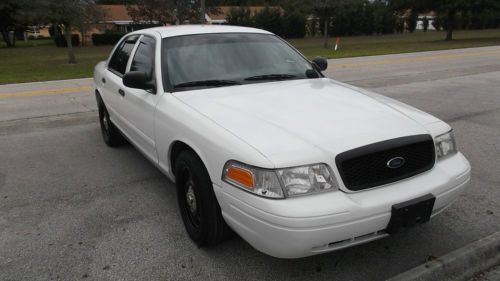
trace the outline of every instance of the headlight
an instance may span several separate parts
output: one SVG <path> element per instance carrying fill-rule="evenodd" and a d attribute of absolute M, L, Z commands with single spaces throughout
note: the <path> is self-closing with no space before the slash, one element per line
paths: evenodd
<path fill-rule="evenodd" d="M 284 198 L 329 191 L 336 190 L 337 188 L 331 172 L 327 165 L 323 164 L 317 164 L 290 168 L 278 169 L 263 169 L 247 165 L 234 161 L 229 161 L 225 166 L 223 173 L 222 179 L 227 182 L 235 186 L 250 192 L 264 197 L 275 198 Z"/>
<path fill-rule="evenodd" d="M 449 155 L 453 154 L 457 152 L 456 144 L 454 136 L 453 131 L 449 132 L 435 137 L 435 143 L 436 153 L 438 160 Z"/>
<path fill-rule="evenodd" d="M 306 166 L 282 169 L 277 170 L 277 173 L 280 177 L 286 195 L 290 197 L 295 196 L 314 193 L 329 191 L 336 189 L 331 172 L 325 164 L 316 164 L 314 165 Z"/>

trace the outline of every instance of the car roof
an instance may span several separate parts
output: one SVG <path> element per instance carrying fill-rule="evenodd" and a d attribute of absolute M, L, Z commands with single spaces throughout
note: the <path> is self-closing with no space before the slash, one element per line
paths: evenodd
<path fill-rule="evenodd" d="M 155 33 L 153 32 L 159 33 L 162 38 L 187 35 L 198 34 L 221 33 L 250 33 L 269 34 L 273 34 L 267 31 L 259 29 L 246 27 L 225 25 L 177 25 L 175 26 L 168 26 L 156 27 L 145 29 L 140 30 L 130 33 L 133 34 L 137 33 L 140 34 Z"/>

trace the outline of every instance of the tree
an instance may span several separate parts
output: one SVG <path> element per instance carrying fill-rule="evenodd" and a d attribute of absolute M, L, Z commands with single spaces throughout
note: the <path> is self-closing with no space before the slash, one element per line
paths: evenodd
<path fill-rule="evenodd" d="M 173 12 L 176 6 L 177 2 L 182 2 L 183 0 L 176 1 L 172 0 L 138 0 L 136 5 L 127 5 L 128 12 L 134 21 L 145 21 L 151 23 L 158 22 L 162 24 L 174 22 L 174 14 Z"/>
<path fill-rule="evenodd" d="M 406 25 L 409 32 L 412 33 L 415 31 L 417 23 L 419 13 L 431 11 L 433 6 L 435 5 L 434 0 L 389 0 L 389 7 L 399 15 L 405 19 Z M 442 0 L 435 0 L 440 1 Z"/>
<path fill-rule="evenodd" d="M 254 15 L 253 19 L 255 24 L 255 27 L 267 30 L 271 32 L 279 35 L 283 35 L 285 29 L 284 24 L 284 20 L 281 14 L 281 10 L 279 9 L 268 7 L 266 7 Z"/>
<path fill-rule="evenodd" d="M 238 7 L 240 8 L 232 8 L 226 18 L 227 22 L 231 25 L 244 26 L 254 26 L 254 25 L 250 10 L 243 7 Z"/>
<path fill-rule="evenodd" d="M 324 48 L 328 48 L 328 28 L 332 19 L 332 16 L 340 5 L 342 0 L 322 0 L 320 1 L 315 1 L 313 5 L 315 13 L 320 19 L 323 24 L 323 26 Z"/>
<path fill-rule="evenodd" d="M 0 31 L 4 41 L 9 48 L 15 46 L 15 37 L 11 35 L 11 31 L 15 30 L 15 25 L 17 24 L 16 19 L 16 14 L 20 8 L 16 1 L 10 0 L 2 0 L 0 3 Z"/>
<path fill-rule="evenodd" d="M 25 25 L 36 23 L 36 19 L 42 12 L 38 9 L 32 9 L 33 6 L 37 6 L 36 3 L 32 3 L 28 0 L 0 0 L 0 32 L 2 37 L 4 41 L 8 47 L 15 47 L 15 39 L 14 32 L 17 30 L 24 30 Z"/>
<path fill-rule="evenodd" d="M 441 25 L 446 29 L 446 35 L 445 40 L 453 40 L 453 31 L 456 24 L 456 18 L 459 13 L 466 14 L 469 10 L 480 11 L 494 10 L 498 11 L 500 5 L 498 0 L 390 0 L 391 7 L 397 11 L 403 11 L 410 9 L 419 13 L 423 12 L 434 11 L 438 13 L 438 17 L 444 17 L 444 20 Z"/>
<path fill-rule="evenodd" d="M 424 16 L 423 20 L 422 21 L 423 26 L 423 30 L 425 33 L 428 29 L 429 25 L 429 21 L 427 17 L 428 16 Z"/>
<path fill-rule="evenodd" d="M 0 28 L 3 36 L 8 46 L 15 46 L 15 38 L 13 38 L 8 34 L 17 29 L 20 29 L 29 24 L 37 24 L 51 22 L 64 22 L 66 18 L 70 19 L 72 21 L 82 13 L 78 13 L 75 17 L 75 13 L 70 13 L 68 8 L 73 4 L 77 7 L 80 1 L 71 1 L 78 3 L 68 3 L 68 0 L 41 0 L 37 1 L 19 0 L 3 0 L 0 3 Z"/>
<path fill-rule="evenodd" d="M 284 28 L 284 33 L 283 35 L 287 38 L 302 38 L 305 36 L 306 30 L 306 20 L 305 15 L 297 11 L 294 11 L 296 12 L 285 13 L 284 20 L 285 27 Z"/>
<path fill-rule="evenodd" d="M 200 16 L 201 14 L 201 0 L 135 0 L 136 5 L 127 5 L 127 9 L 132 18 L 136 21 L 146 21 L 152 23 L 158 23 L 163 24 L 170 23 L 181 24 L 185 22 L 195 23 L 199 23 L 202 21 Z M 216 7 L 217 2 L 211 1 L 206 1 L 205 5 L 205 9 L 213 13 L 217 13 L 218 11 Z"/>
<path fill-rule="evenodd" d="M 204 23 L 206 19 L 201 20 L 201 11 L 202 5 L 201 1 L 181 0 L 174 0 L 174 8 L 173 12 L 174 20 L 176 24 L 181 24 L 185 22 L 196 23 Z"/>
<path fill-rule="evenodd" d="M 369 12 L 373 14 L 374 19 L 372 25 L 376 33 L 381 34 L 388 34 L 393 33 L 397 28 L 398 23 L 398 19 L 393 10 L 389 9 L 387 1 L 383 0 L 376 0 L 370 3 L 371 9 Z"/>
<path fill-rule="evenodd" d="M 481 2 L 480 6 L 484 6 L 481 8 L 483 9 L 488 7 L 487 2 L 495 1 L 497 0 L 482 0 L 478 1 L 472 0 L 439 0 L 435 1 L 429 0 L 425 0 L 425 7 L 429 10 L 433 10 L 444 17 L 443 25 L 446 30 L 446 35 L 445 40 L 453 40 L 453 31 L 456 24 L 456 20 L 457 14 L 461 12 L 465 13 L 479 2 Z"/>
<path fill-rule="evenodd" d="M 81 37 L 80 43 L 83 47 L 86 42 L 85 38 L 87 37 L 87 32 L 91 24 L 96 23 L 105 18 L 106 14 L 104 10 L 100 9 L 95 5 L 84 5 L 82 8 L 82 15 L 75 19 L 74 26 L 80 31 Z"/>
<path fill-rule="evenodd" d="M 432 22 L 432 24 L 435 29 L 435 30 L 440 31 L 442 27 L 442 18 L 438 16 L 437 17 L 436 16 Z"/>
<path fill-rule="evenodd" d="M 121 5 L 130 4 L 134 4 L 138 1 L 136 0 L 95 0 L 95 3 L 98 4 L 106 4 Z"/>
<path fill-rule="evenodd" d="M 409 32 L 412 33 L 416 30 L 417 23 L 419 11 L 418 10 L 414 8 L 415 9 L 411 9 L 408 16 L 407 15 L 406 21 L 408 29 Z"/>
<path fill-rule="evenodd" d="M 71 38 L 73 28 L 77 28 L 79 25 L 82 26 L 88 23 L 89 18 L 94 17 L 90 14 L 96 13 L 97 8 L 95 2 L 92 0 L 40 0 L 39 3 L 38 9 L 42 9 L 46 12 L 45 18 L 47 22 L 52 22 L 59 26 L 63 33 L 67 44 L 68 60 L 68 64 L 75 64 L 77 63 Z"/>
<path fill-rule="evenodd" d="M 340 3 L 338 5 L 330 16 L 330 23 L 328 26 L 330 35 L 338 36 L 353 35 L 372 34 L 375 28 L 374 23 L 375 19 L 374 6 L 367 0 L 352 0 Z"/>
<path fill-rule="evenodd" d="M 438 12 L 445 14 L 446 20 L 445 24 L 446 32 L 446 36 L 445 40 L 453 40 L 453 32 L 455 21 L 456 16 L 459 11 L 466 11 L 471 1 L 465 0 L 440 0 L 433 4 Z"/>

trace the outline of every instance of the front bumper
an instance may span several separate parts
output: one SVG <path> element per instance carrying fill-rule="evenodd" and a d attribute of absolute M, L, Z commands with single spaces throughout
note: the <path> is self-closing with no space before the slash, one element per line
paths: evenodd
<path fill-rule="evenodd" d="M 281 200 L 266 199 L 248 193 L 227 184 L 214 187 L 225 220 L 237 233 L 256 249 L 269 255 L 281 258 L 298 258 L 336 250 L 371 241 L 388 235 L 384 230 L 389 223 L 392 205 L 410 200 L 431 193 L 436 197 L 432 216 L 436 215 L 452 203 L 466 187 L 470 179 L 470 165 L 461 152 L 437 162 L 433 169 L 413 177 L 374 189 L 356 193 L 345 193 L 340 191 Z"/>

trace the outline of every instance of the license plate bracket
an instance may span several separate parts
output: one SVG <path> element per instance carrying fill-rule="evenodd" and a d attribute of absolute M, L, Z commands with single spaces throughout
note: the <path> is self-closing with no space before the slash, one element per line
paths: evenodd
<path fill-rule="evenodd" d="M 390 221 L 386 230 L 387 233 L 392 234 L 404 228 L 410 227 L 419 224 L 424 223 L 430 220 L 430 218 L 436 198 L 432 194 L 428 194 L 421 197 L 416 198 L 408 201 L 393 205 L 392 208 Z"/>

